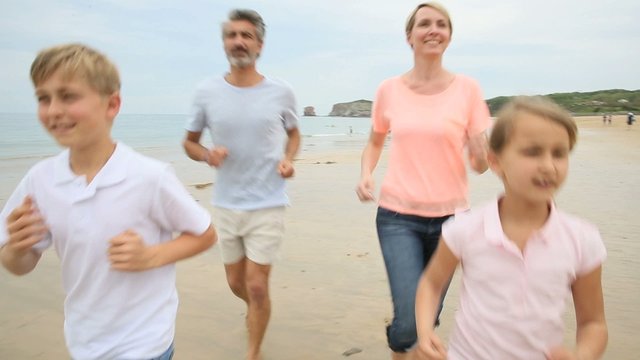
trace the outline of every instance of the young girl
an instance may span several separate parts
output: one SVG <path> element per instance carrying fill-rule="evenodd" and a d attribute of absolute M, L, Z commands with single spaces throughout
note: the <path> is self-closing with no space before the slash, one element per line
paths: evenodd
<path fill-rule="evenodd" d="M 576 141 L 577 128 L 569 114 L 551 101 L 541 97 L 520 97 L 507 104 L 498 117 L 491 134 L 489 160 L 490 167 L 502 180 L 505 191 L 497 200 L 485 206 L 460 214 L 443 226 L 441 241 L 432 260 L 420 280 L 416 300 L 416 315 L 419 341 L 416 353 L 418 359 L 581 359 L 599 359 L 604 351 L 608 338 L 601 285 L 601 266 L 607 254 L 597 228 L 587 222 L 558 210 L 554 205 L 553 196 L 565 180 L 568 169 L 568 156 Z M 453 274 L 458 263 L 462 264 L 463 273 L 459 307 L 447 350 L 432 328 L 441 292 Z M 563 347 L 563 316 L 569 291 L 573 296 L 577 325 L 577 343 L 574 350 Z"/>

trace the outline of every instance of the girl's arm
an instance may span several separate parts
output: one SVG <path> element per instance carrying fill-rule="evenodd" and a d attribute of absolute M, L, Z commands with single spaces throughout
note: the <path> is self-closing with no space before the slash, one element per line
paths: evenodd
<path fill-rule="evenodd" d="M 547 357 L 551 360 L 570 359 L 585 360 L 600 359 L 605 351 L 608 339 L 608 332 L 605 317 L 603 296 L 601 284 L 601 265 L 591 272 L 576 279 L 572 286 L 572 291 L 576 316 L 577 329 L 576 338 L 576 350 L 572 353 L 564 349 L 553 349 Z"/>
<path fill-rule="evenodd" d="M 441 236 L 438 246 L 427 267 L 419 280 L 416 297 L 416 321 L 418 336 L 418 347 L 416 352 L 418 359 L 446 359 L 446 350 L 440 339 L 433 331 L 433 327 L 437 310 L 442 292 L 444 288 L 452 277 L 459 262 L 459 260 L 452 252 Z"/>

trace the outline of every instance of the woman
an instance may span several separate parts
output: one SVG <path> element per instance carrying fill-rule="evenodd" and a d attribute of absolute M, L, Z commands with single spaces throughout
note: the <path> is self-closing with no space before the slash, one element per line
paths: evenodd
<path fill-rule="evenodd" d="M 437 245 L 443 222 L 457 211 L 468 208 L 466 168 L 463 154 L 466 147 L 471 168 L 480 174 L 487 169 L 485 131 L 490 125 L 489 111 L 477 83 L 471 78 L 450 72 L 442 66 L 443 55 L 451 39 L 452 31 L 451 20 L 445 8 L 435 3 L 422 3 L 415 8 L 406 22 L 406 38 L 413 51 L 415 66 L 405 74 L 385 80 L 378 88 L 372 111 L 372 130 L 361 159 L 361 178 L 356 190 L 360 201 L 373 201 L 374 182 L 372 174 L 379 160 L 387 133 L 391 132 L 389 163 L 380 191 L 376 225 L 389 280 L 394 309 L 394 319 L 387 329 L 387 337 L 394 359 L 411 359 L 411 350 L 417 341 L 415 321 L 415 297 L 418 280 Z"/>

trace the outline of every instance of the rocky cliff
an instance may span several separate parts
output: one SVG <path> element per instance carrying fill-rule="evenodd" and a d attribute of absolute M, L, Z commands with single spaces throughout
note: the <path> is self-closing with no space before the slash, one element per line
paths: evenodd
<path fill-rule="evenodd" d="M 306 116 L 316 116 L 315 109 L 313 106 L 308 106 L 303 108 L 305 109 L 304 110 L 303 115 Z"/>
<path fill-rule="evenodd" d="M 372 101 L 361 99 L 363 100 L 359 100 L 351 102 L 334 104 L 329 116 L 342 117 L 370 117 L 371 113 Z"/>

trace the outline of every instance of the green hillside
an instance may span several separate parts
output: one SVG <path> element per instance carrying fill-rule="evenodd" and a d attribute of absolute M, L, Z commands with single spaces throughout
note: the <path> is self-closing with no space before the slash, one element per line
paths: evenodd
<path fill-rule="evenodd" d="M 579 115 L 587 115 L 607 113 L 618 114 L 630 112 L 640 112 L 640 90 L 633 91 L 618 89 L 589 92 L 556 93 L 544 95 L 549 97 L 562 106 L 574 114 Z M 492 115 L 495 115 L 502 105 L 510 99 L 510 97 L 502 96 L 486 100 Z"/>

